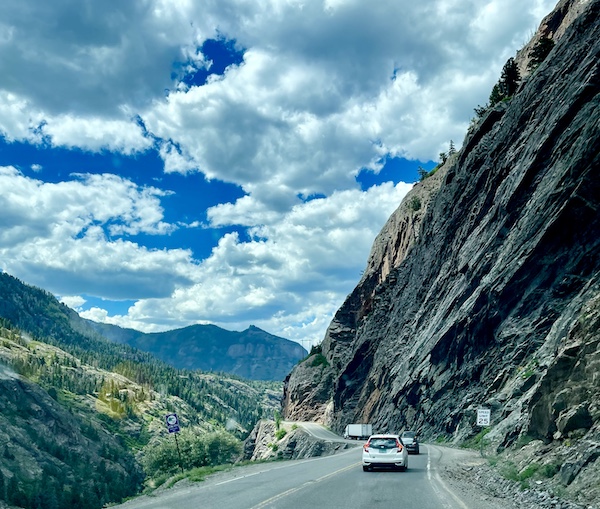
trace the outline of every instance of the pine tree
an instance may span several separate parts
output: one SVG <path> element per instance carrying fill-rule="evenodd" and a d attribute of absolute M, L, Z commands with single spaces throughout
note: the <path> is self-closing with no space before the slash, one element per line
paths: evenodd
<path fill-rule="evenodd" d="M 520 82 L 521 78 L 519 70 L 514 58 L 510 57 L 503 68 L 500 80 L 500 87 L 503 97 L 510 97 L 514 95 Z"/>
<path fill-rule="evenodd" d="M 483 117 L 486 112 L 489 109 L 490 105 L 488 104 L 482 105 L 484 106 L 478 105 L 475 109 L 474 107 L 474 111 L 477 117 L 479 118 Z"/>
<path fill-rule="evenodd" d="M 532 50 L 529 55 L 530 59 L 528 66 L 528 70 L 532 71 L 536 69 L 546 58 L 550 52 L 553 48 L 555 44 L 553 40 L 547 37 L 541 37 L 538 41 Z"/>
<path fill-rule="evenodd" d="M 490 94 L 489 101 L 490 107 L 492 107 L 499 103 L 503 99 L 503 95 L 500 90 L 500 86 L 498 82 L 497 84 L 494 85 Z"/>

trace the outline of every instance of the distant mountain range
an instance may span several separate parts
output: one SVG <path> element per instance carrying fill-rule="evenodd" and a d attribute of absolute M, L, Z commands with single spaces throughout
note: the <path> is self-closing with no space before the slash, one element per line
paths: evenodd
<path fill-rule="evenodd" d="M 78 328 L 87 327 L 106 338 L 117 343 L 126 344 L 151 354 L 176 368 L 214 372 L 223 372 L 254 380 L 283 380 L 298 362 L 307 356 L 308 352 L 298 343 L 270 334 L 253 325 L 241 332 L 229 331 L 213 325 L 196 325 L 160 333 L 145 333 L 108 324 L 103 324 L 86 320 L 79 323 Z"/>
<path fill-rule="evenodd" d="M 108 324 L 103 324 L 82 318 L 73 310 L 61 304 L 46 291 L 29 286 L 5 273 L 0 273 L 0 318 L 5 318 L 27 331 L 34 332 L 31 326 L 40 327 L 45 331 L 56 329 L 58 322 L 86 336 L 100 336 L 114 343 L 130 346 L 147 353 L 178 369 L 197 370 L 218 373 L 226 373 L 253 380 L 282 381 L 298 362 L 309 353 L 298 343 L 270 334 L 254 326 L 241 332 L 229 331 L 213 325 L 196 325 L 160 333 L 145 333 Z M 28 310 L 28 303 L 39 299 L 40 292 L 45 295 L 43 307 L 35 311 Z"/>

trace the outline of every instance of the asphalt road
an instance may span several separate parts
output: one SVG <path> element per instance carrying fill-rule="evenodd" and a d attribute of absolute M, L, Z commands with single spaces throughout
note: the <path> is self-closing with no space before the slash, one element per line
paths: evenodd
<path fill-rule="evenodd" d="M 327 457 L 252 465 L 213 476 L 201 483 L 174 488 L 152 497 L 141 497 L 116 507 L 124 509 L 277 509 L 331 509 L 388 508 L 393 507 L 423 509 L 472 509 L 447 487 L 436 473 L 436 465 L 442 454 L 452 454 L 448 450 L 433 446 L 422 445 L 420 455 L 411 455 L 407 472 L 385 471 L 363 472 L 361 465 L 361 446 Z"/>

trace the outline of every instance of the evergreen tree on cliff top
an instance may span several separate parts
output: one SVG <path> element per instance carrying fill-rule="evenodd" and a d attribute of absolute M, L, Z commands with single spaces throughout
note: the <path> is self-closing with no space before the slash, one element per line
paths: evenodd
<path fill-rule="evenodd" d="M 536 69 L 546 58 L 555 45 L 554 41 L 547 37 L 541 37 L 532 50 L 529 55 L 530 57 L 530 61 L 528 65 L 528 70 L 532 71 Z"/>
<path fill-rule="evenodd" d="M 506 97 L 510 97 L 514 95 L 517 89 L 521 79 L 520 73 L 517 64 L 512 56 L 505 64 L 502 70 L 500 81 L 500 87 L 504 96 Z"/>

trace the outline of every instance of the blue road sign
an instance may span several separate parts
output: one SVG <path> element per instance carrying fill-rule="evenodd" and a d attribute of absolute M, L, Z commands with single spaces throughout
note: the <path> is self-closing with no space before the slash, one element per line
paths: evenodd
<path fill-rule="evenodd" d="M 168 414 L 165 418 L 167 427 L 169 433 L 176 433 L 180 431 L 180 428 L 178 419 L 177 414 L 173 413 L 172 414 Z"/>

